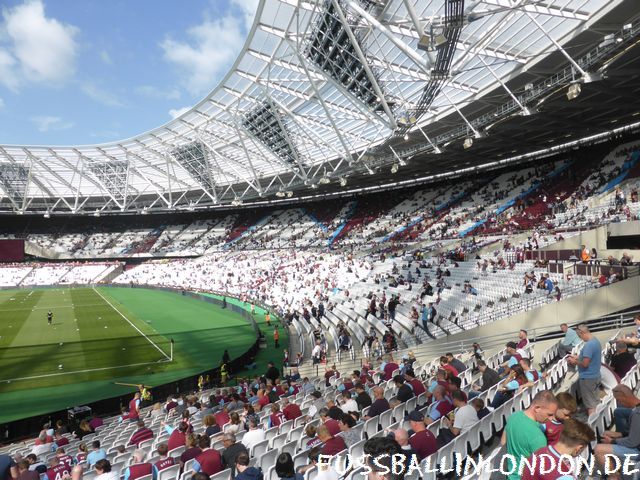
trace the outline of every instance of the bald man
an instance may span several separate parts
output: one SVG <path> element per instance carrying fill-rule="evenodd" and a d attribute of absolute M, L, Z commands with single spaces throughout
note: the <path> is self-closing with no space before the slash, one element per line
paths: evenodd
<path fill-rule="evenodd" d="M 385 399 L 384 394 L 384 388 L 380 387 L 375 387 L 373 390 L 374 400 L 367 414 L 366 419 L 372 418 L 390 409 L 389 402 Z"/>
<path fill-rule="evenodd" d="M 393 437 L 400 446 L 402 451 L 401 453 L 405 455 L 404 467 L 404 471 L 408 471 L 409 466 L 411 463 L 412 457 L 416 455 L 415 451 L 412 447 L 409 442 L 409 435 L 406 429 L 398 429 L 392 432 Z M 419 461 L 417 459 L 416 463 Z M 391 437 L 391 433 L 389 436 Z"/>

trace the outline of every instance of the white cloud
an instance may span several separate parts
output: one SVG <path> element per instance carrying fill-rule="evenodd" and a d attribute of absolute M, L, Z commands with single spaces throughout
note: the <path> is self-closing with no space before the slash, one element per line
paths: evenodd
<path fill-rule="evenodd" d="M 169 114 L 173 120 L 179 117 L 185 113 L 190 110 L 191 107 L 182 107 L 184 108 L 177 109 L 173 109 L 169 110 Z"/>
<path fill-rule="evenodd" d="M 116 95 L 101 88 L 93 83 L 86 83 L 81 85 L 82 92 L 90 98 L 97 102 L 110 107 L 123 107 L 125 103 L 116 96 Z"/>
<path fill-rule="evenodd" d="M 143 85 L 135 88 L 135 92 L 139 95 L 152 98 L 171 100 L 179 100 L 181 96 L 181 92 L 177 89 L 161 89 L 157 87 L 149 85 Z"/>
<path fill-rule="evenodd" d="M 113 65 L 113 61 L 112 60 L 109 53 L 105 50 L 101 50 L 99 54 L 102 61 L 104 63 L 107 65 Z"/>
<path fill-rule="evenodd" d="M 181 81 L 192 94 L 200 95 L 209 91 L 215 86 L 221 74 L 225 73 L 236 56 L 242 44 L 245 34 L 239 18 L 229 15 L 223 17 L 219 19 L 210 19 L 206 13 L 205 18 L 201 24 L 190 27 L 186 33 L 187 41 L 179 40 L 167 37 L 159 44 L 164 51 L 164 58 L 175 67 L 181 77 Z"/>
<path fill-rule="evenodd" d="M 75 64 L 77 53 L 75 38 L 79 31 L 77 27 L 62 23 L 55 19 L 46 17 L 44 6 L 41 0 L 26 0 L 23 4 L 2 11 L 4 22 L 0 27 L 4 34 L 4 45 L 0 45 L 0 81 L 10 88 L 15 89 L 25 81 L 60 84 L 72 77 L 75 72 Z M 6 73 L 10 73 L 12 77 L 7 78 Z"/>
<path fill-rule="evenodd" d="M 61 117 L 53 116 L 37 116 L 30 119 L 37 126 L 38 131 L 43 132 L 65 130 L 72 128 L 75 124 L 72 122 L 64 121 Z"/>
<path fill-rule="evenodd" d="M 251 29 L 258 6 L 260 0 L 232 0 L 231 4 L 240 9 L 244 16 L 245 28 L 247 32 Z"/>

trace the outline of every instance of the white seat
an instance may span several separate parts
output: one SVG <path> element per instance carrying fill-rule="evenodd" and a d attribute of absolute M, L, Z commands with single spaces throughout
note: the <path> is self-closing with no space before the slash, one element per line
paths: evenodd
<path fill-rule="evenodd" d="M 269 440 L 264 440 L 262 441 L 257 443 L 251 447 L 250 452 L 250 456 L 254 457 L 258 457 L 262 455 L 267 451 Z"/>
<path fill-rule="evenodd" d="M 158 475 L 157 480 L 172 480 L 176 479 L 176 478 L 179 473 L 180 469 L 180 465 L 174 465 L 172 466 L 164 469 L 160 471 L 159 471 Z"/>
<path fill-rule="evenodd" d="M 275 465 L 277 457 L 279 456 L 280 452 L 278 449 L 273 449 L 268 451 L 262 455 L 258 457 L 257 466 L 261 468 L 264 473 L 270 466 Z"/>
<path fill-rule="evenodd" d="M 231 480 L 232 477 L 230 468 L 229 468 L 210 476 L 210 480 Z"/>

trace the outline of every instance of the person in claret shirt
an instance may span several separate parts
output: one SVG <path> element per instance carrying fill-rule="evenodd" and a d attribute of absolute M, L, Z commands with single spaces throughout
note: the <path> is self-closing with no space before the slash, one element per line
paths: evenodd
<path fill-rule="evenodd" d="M 410 412 L 408 417 L 411 427 L 409 441 L 410 446 L 416 453 L 420 461 L 437 451 L 437 440 L 431 431 L 426 428 L 424 416 L 420 411 L 416 410 Z"/>
<path fill-rule="evenodd" d="M 399 365 L 393 361 L 393 358 L 391 354 L 387 354 L 382 364 L 380 365 L 379 372 L 383 374 L 383 380 L 387 381 L 392 379 L 394 371 L 399 370 Z"/>
<path fill-rule="evenodd" d="M 283 398 L 282 403 L 283 407 L 282 412 L 284 416 L 287 421 L 294 420 L 302 416 L 301 408 L 296 403 L 290 402 L 287 398 Z"/>
<path fill-rule="evenodd" d="M 316 426 L 312 424 L 308 424 L 305 428 L 305 434 L 308 439 L 305 445 L 305 450 L 311 449 L 317 447 L 322 446 L 322 442 L 317 436 L 317 430 Z"/>
<path fill-rule="evenodd" d="M 517 349 L 523 349 L 527 346 L 529 345 L 528 333 L 526 330 L 522 329 L 519 332 L 519 340 L 516 346 Z"/>
<path fill-rule="evenodd" d="M 145 461 L 146 451 L 138 449 L 134 451 L 130 465 L 124 470 L 123 480 L 137 480 L 137 479 L 151 474 L 154 480 L 156 479 L 153 465 Z"/>
<path fill-rule="evenodd" d="M 575 476 L 568 472 L 572 472 L 572 465 L 566 457 L 576 458 L 595 438 L 595 433 L 587 424 L 568 418 L 556 444 L 550 444 L 535 451 L 526 464 L 523 462 L 523 469 L 521 480 L 575 480 Z M 527 465 L 531 465 L 530 469 Z"/>
<path fill-rule="evenodd" d="M 328 428 L 331 435 L 336 435 L 340 432 L 340 428 L 339 423 L 336 419 L 329 417 L 329 409 L 323 406 L 318 413 L 324 425 Z M 342 413 L 341 411 L 338 412 Z"/>
<path fill-rule="evenodd" d="M 439 361 L 440 363 L 440 368 L 448 372 L 450 377 L 451 376 L 455 376 L 457 377 L 459 372 L 456 368 L 449 364 L 448 359 L 446 356 L 441 356 Z"/>
<path fill-rule="evenodd" d="M 329 431 L 326 425 L 320 425 L 317 430 L 317 435 L 320 441 L 322 441 L 323 445 L 321 450 L 321 454 L 326 455 L 335 455 L 341 452 L 347 448 L 345 443 L 342 437 L 338 436 L 333 436 Z"/>
<path fill-rule="evenodd" d="M 560 392 L 556 397 L 558 404 L 558 408 L 553 416 L 543 424 L 542 423 L 541 427 L 547 438 L 548 445 L 552 445 L 558 442 L 566 420 L 576 413 L 577 409 L 577 403 L 575 398 L 568 392 Z"/>
<path fill-rule="evenodd" d="M 169 449 L 167 443 L 160 443 L 157 447 L 156 451 L 160 458 L 157 460 L 153 466 L 154 472 L 154 478 L 158 477 L 157 476 L 158 472 L 175 465 L 175 462 L 173 457 L 168 456 Z"/>
<path fill-rule="evenodd" d="M 280 409 L 278 404 L 272 404 L 270 408 L 271 412 L 269 416 L 268 423 L 268 428 L 278 427 L 287 420 L 286 419 Z"/>
<path fill-rule="evenodd" d="M 137 448 L 143 442 L 150 439 L 154 439 L 154 432 L 150 429 L 146 427 L 144 421 L 139 420 L 137 424 L 138 429 L 132 434 L 126 445 L 135 445 Z"/>
<path fill-rule="evenodd" d="M 188 425 L 184 423 L 180 423 L 177 428 L 167 424 L 163 421 L 161 424 L 164 428 L 167 433 L 169 433 L 168 446 L 169 451 L 174 449 L 185 445 L 186 441 Z"/>
<path fill-rule="evenodd" d="M 64 463 L 60 461 L 58 457 L 53 457 L 49 462 L 49 467 L 45 474 L 45 478 L 48 480 L 62 480 L 68 476 L 69 476 L 71 472 L 71 468 Z"/>
<path fill-rule="evenodd" d="M 376 387 L 372 390 L 374 397 L 374 401 L 370 407 L 368 413 L 364 418 L 367 419 L 372 418 L 390 409 L 389 403 L 384 396 L 384 388 L 380 387 Z"/>
<path fill-rule="evenodd" d="M 202 451 L 198 445 L 198 438 L 193 433 L 187 436 L 185 441 L 186 449 L 180 456 L 180 460 L 181 472 L 182 473 L 185 463 L 190 460 L 197 457 Z M 169 448 L 169 452 L 173 449 Z"/>
<path fill-rule="evenodd" d="M 56 452 L 56 456 L 61 464 L 64 464 L 69 470 L 70 472 L 73 467 L 74 463 L 73 459 L 70 455 L 66 454 L 65 449 L 61 447 L 61 448 L 57 449 Z"/>
<path fill-rule="evenodd" d="M 193 472 L 195 473 L 202 472 L 209 476 L 222 471 L 222 461 L 221 454 L 216 450 L 211 448 L 210 445 L 211 441 L 209 437 L 201 436 L 199 439 L 199 445 L 202 451 L 195 459 L 192 465 Z"/>
<path fill-rule="evenodd" d="M 415 372 L 411 369 L 407 369 L 404 375 L 406 380 L 408 384 L 410 384 L 416 397 L 421 394 L 426 392 L 426 389 L 423 383 L 415 376 Z"/>
<path fill-rule="evenodd" d="M 57 430 L 54 435 L 54 443 L 53 448 L 56 449 L 65 446 L 69 444 L 69 440 L 65 437 L 63 435 L 61 430 Z"/>

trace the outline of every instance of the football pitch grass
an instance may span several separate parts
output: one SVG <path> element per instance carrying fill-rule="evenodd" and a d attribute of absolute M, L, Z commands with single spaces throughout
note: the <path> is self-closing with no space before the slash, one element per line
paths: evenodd
<path fill-rule="evenodd" d="M 90 288 L 65 288 L 0 291 L 0 423 L 41 414 L 132 392 L 130 387 L 117 386 L 113 382 L 158 385 L 195 375 L 202 371 L 218 366 L 224 350 L 228 348 L 231 358 L 239 357 L 256 341 L 253 327 L 239 315 L 221 307 L 177 293 L 158 290 L 109 287 Z M 281 348 L 276 351 L 271 340 L 267 349 L 259 352 L 257 360 L 259 372 L 263 371 L 268 360 L 279 361 L 282 357 Z M 256 321 L 269 340 L 272 336 L 264 323 L 263 310 L 257 309 Z M 174 361 L 170 361 L 170 339 L 174 340 Z M 284 330 L 281 334 L 281 346 L 289 345 Z M 50 309 L 53 313 L 52 325 L 48 325 L 47 313 Z M 241 304 L 230 298 L 229 303 Z"/>

